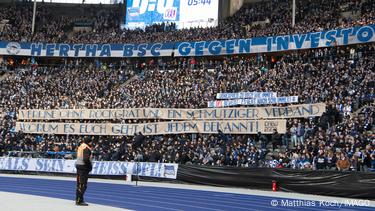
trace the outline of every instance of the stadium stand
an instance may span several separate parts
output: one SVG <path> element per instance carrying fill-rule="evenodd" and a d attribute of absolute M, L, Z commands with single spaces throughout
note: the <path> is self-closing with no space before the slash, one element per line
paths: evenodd
<path fill-rule="evenodd" d="M 86 136 L 32 135 L 14 131 L 18 109 L 93 108 L 132 108 L 139 107 L 182 108 L 205 108 L 208 100 L 214 100 L 217 92 L 274 91 L 284 96 L 297 94 L 300 103 L 325 102 L 328 106 L 327 112 L 320 118 L 298 119 L 288 119 L 288 132 L 284 134 L 232 135 L 227 134 L 209 135 L 198 134 L 186 135 L 144 136 L 140 134 L 134 137 L 93 136 L 95 160 L 130 161 L 135 160 L 153 162 L 230 166 L 306 169 L 320 169 L 366 171 L 375 170 L 374 95 L 374 66 L 375 44 L 368 44 L 297 51 L 283 53 L 237 56 L 148 59 L 131 59 L 110 61 L 82 59 L 67 59 L 51 64 L 45 59 L 9 59 L 0 63 L 5 72 L 0 81 L 0 106 L 5 114 L 0 126 L 0 156 L 39 157 L 73 159 L 78 144 Z M 105 11 L 96 6 L 81 6 L 68 12 L 62 8 L 56 10 L 59 15 L 51 14 L 51 5 L 45 4 L 38 10 L 36 34 L 31 35 L 32 4 L 15 5 L 0 8 L 0 18 L 5 24 L 0 34 L 0 40 L 17 41 L 83 43 L 131 43 L 231 39 L 312 32 L 374 23 L 375 2 L 371 0 L 343 0 L 327 1 L 321 0 L 299 1 L 296 26 L 290 27 L 290 1 L 278 0 L 245 5 L 233 16 L 221 22 L 218 27 L 177 30 L 173 27 L 154 25 L 142 30 L 120 30 L 120 23 L 116 5 Z M 116 122 L 129 123 L 123 120 L 112 120 Z M 90 29 L 81 30 L 82 25 Z"/>
<path fill-rule="evenodd" d="M 346 0 L 324 1 L 325 0 L 298 1 L 295 27 L 290 26 L 291 1 L 285 0 L 278 0 L 244 5 L 235 15 L 220 22 L 218 27 L 210 28 L 199 28 L 176 30 L 156 25 L 150 26 L 143 30 L 120 30 L 119 6 L 113 6 L 105 9 L 102 7 L 81 5 L 77 7 L 57 5 L 58 7 L 47 4 L 38 9 L 36 34 L 31 35 L 32 5 L 26 3 L 2 8 L 0 19 L 9 21 L 4 30 L 0 34 L 0 40 L 19 41 L 54 42 L 83 43 L 134 43 L 157 42 L 227 39 L 232 39 L 267 36 L 311 32 L 359 25 L 374 24 L 374 16 L 375 6 L 373 1 L 369 0 L 360 1 Z M 74 32 L 74 25 L 80 22 L 89 23 L 91 30 Z M 343 18 L 342 13 L 349 11 L 352 13 Z M 54 10 L 54 16 L 50 12 Z"/>
<path fill-rule="evenodd" d="M 348 166 L 354 169 L 366 167 L 371 168 L 373 137 L 372 131 L 374 112 L 373 107 L 363 109 L 364 118 L 360 118 L 353 112 L 372 102 L 374 95 L 373 90 L 374 46 L 361 46 L 361 56 L 355 55 L 354 59 L 350 59 L 349 49 L 332 49 L 313 50 L 282 56 L 279 61 L 273 64 L 260 63 L 256 65 L 252 59 L 235 58 L 231 57 L 220 61 L 209 61 L 203 59 L 194 63 L 184 60 L 155 64 L 151 61 L 140 70 L 128 69 L 127 66 L 103 65 L 96 67 L 91 63 L 82 62 L 77 65 L 62 65 L 58 67 L 32 67 L 28 65 L 6 76 L 1 82 L 2 106 L 8 113 L 2 124 L 0 149 L 3 155 L 9 153 L 13 156 L 31 156 L 23 152 L 36 151 L 38 156 L 71 158 L 77 144 L 84 137 L 50 135 L 36 136 L 11 132 L 16 118 L 16 108 L 39 108 L 43 109 L 62 108 L 126 108 L 135 107 L 202 108 L 207 100 L 213 99 L 216 92 L 235 92 L 253 90 L 274 90 L 278 92 L 299 95 L 301 103 L 327 102 L 329 108 L 323 117 L 314 119 L 293 119 L 288 122 L 291 131 L 284 135 L 277 134 L 264 136 L 226 135 L 226 137 L 207 135 L 181 135 L 143 137 L 137 147 L 131 137 L 95 137 L 95 158 L 99 160 L 132 160 L 140 155 L 143 161 L 154 161 L 216 165 L 289 167 L 296 168 L 311 168 L 315 158 L 322 151 L 331 164 L 341 156 L 346 156 L 352 162 L 362 161 Z M 219 70 L 215 72 L 207 71 L 207 65 Z"/>

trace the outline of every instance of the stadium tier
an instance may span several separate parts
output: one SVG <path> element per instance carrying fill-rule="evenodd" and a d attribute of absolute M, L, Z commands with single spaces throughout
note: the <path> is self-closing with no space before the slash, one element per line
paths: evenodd
<path fill-rule="evenodd" d="M 108 109 L 143 108 L 181 108 L 194 109 L 207 107 L 207 101 L 215 98 L 216 93 L 249 91 L 256 90 L 260 92 L 273 91 L 282 96 L 297 95 L 300 104 L 327 103 L 327 110 L 322 117 L 310 118 L 292 118 L 287 121 L 287 132 L 283 134 L 274 133 L 269 135 L 203 134 L 162 135 L 152 136 L 92 136 L 94 143 L 94 159 L 99 160 L 131 161 L 138 157 L 143 161 L 154 162 L 190 163 L 211 165 L 256 166 L 279 167 L 300 169 L 307 168 L 338 168 L 337 164 L 342 157 L 346 159 L 345 169 L 358 170 L 370 169 L 373 162 L 373 121 L 374 107 L 366 107 L 373 101 L 374 93 L 374 45 L 345 48 L 318 49 L 286 54 L 273 63 L 264 58 L 264 62 L 258 62 L 253 58 L 229 57 L 212 60 L 205 58 L 189 59 L 174 59 L 168 62 L 162 61 L 144 63 L 140 66 L 122 63 L 102 64 L 98 66 L 91 61 L 77 61 L 72 64 L 61 64 L 55 67 L 29 64 L 22 65 L 6 73 L 1 79 L 1 106 L 5 115 L 2 122 L 0 147 L 2 155 L 34 157 L 63 158 L 73 158 L 77 145 L 85 136 L 69 135 L 39 134 L 32 135 L 14 131 L 19 109 Z M 146 123 L 154 120 L 131 119 L 104 119 L 104 121 L 114 123 Z M 317 160 L 321 155 L 325 159 L 324 166 L 319 166 Z M 84 121 L 88 123 L 104 122 L 94 119 Z M 350 49 L 356 49 L 354 55 L 350 55 Z M 215 69 L 211 73 L 207 68 Z"/>
<path fill-rule="evenodd" d="M 356 26 L 374 24 L 374 1 L 370 0 L 355 1 L 351 0 L 343 0 L 327 1 L 323 0 L 297 1 L 296 21 L 295 26 L 291 25 L 292 0 L 278 0 L 276 1 L 264 1 L 246 4 L 236 13 L 231 17 L 219 21 L 216 27 L 212 26 L 177 30 L 173 24 L 159 22 L 149 25 L 143 25 L 143 29 L 121 30 L 120 26 L 124 24 L 122 13 L 122 7 L 117 5 L 106 6 L 90 5 L 69 6 L 44 4 L 38 4 L 38 9 L 36 14 L 35 33 L 32 35 L 32 23 L 33 3 L 2 6 L 0 13 L 0 20 L 6 20 L 6 24 L 0 32 L 0 40 L 11 41 L 62 43 L 94 43 L 98 44 L 113 43 L 147 43 L 181 41 L 193 41 L 227 39 L 235 39 L 256 37 L 284 35 L 311 32 Z M 155 18 L 152 15 L 149 19 Z"/>
<path fill-rule="evenodd" d="M 297 1 L 295 25 L 291 24 L 292 0 L 273 0 L 245 4 L 232 16 L 220 19 L 216 16 L 217 24 L 194 27 L 184 27 L 184 21 L 154 22 L 130 29 L 131 18 L 142 11 L 141 7 L 135 9 L 126 5 L 62 5 L 38 3 L 35 18 L 35 28 L 33 33 L 33 3 L 17 3 L 1 5 L 0 10 L 0 97 L 1 120 L 0 131 L 0 156 L 38 158 L 74 159 L 79 143 L 88 138 L 93 140 L 93 159 L 99 161 L 133 161 L 224 166 L 305 169 L 325 169 L 345 171 L 375 171 L 374 95 L 375 61 L 374 29 L 375 13 L 375 0 L 321 0 Z M 91 118 L 71 118 L 63 117 L 52 119 L 35 117 L 35 113 L 28 119 L 21 119 L 19 111 L 54 109 L 58 112 L 64 109 L 86 110 L 113 109 L 132 111 L 141 108 L 156 108 L 152 112 L 177 112 L 151 118 L 144 117 L 136 118 L 119 117 L 99 119 Z M 230 106 L 237 112 L 255 108 L 264 111 L 265 117 L 237 118 L 226 121 L 221 118 L 204 119 L 183 117 L 183 111 L 188 115 L 201 109 L 223 110 Z M 268 93 L 273 96 L 254 100 L 218 98 L 218 93 L 232 93 L 225 96 L 235 96 L 242 92 Z M 289 106 L 298 105 L 315 105 L 323 102 L 326 108 L 320 115 L 302 114 L 308 110 L 307 106 L 294 110 Z M 163 21 L 182 13 L 182 8 L 173 6 L 165 10 Z M 184 132 L 178 129 L 179 120 L 185 120 L 193 130 Z M 270 121 L 267 108 L 279 111 L 284 108 L 284 113 L 273 114 L 278 117 Z M 137 45 L 138 52 L 128 56 L 127 44 Z M 117 45 L 121 43 L 120 56 L 113 54 Z M 110 124 L 127 125 L 116 130 Z M 143 43 L 157 43 L 152 46 L 138 46 Z M 213 1 L 204 1 L 201 6 L 211 5 Z M 199 1 L 186 1 L 192 6 Z M 291 118 L 285 113 L 294 111 Z M 160 8 L 155 4 L 146 8 Z M 65 128 L 59 129 L 59 124 L 65 124 Z M 299 43 L 302 38 L 309 44 Z M 195 55 L 188 53 L 194 48 Z M 170 122 L 177 123 L 174 129 Z M 164 132 L 159 127 L 165 128 Z"/>

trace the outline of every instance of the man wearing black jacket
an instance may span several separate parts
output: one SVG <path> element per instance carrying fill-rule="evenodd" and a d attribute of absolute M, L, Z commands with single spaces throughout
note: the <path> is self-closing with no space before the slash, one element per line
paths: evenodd
<path fill-rule="evenodd" d="M 323 150 L 319 150 L 318 155 L 314 158 L 314 162 L 316 166 L 316 169 L 319 170 L 323 170 L 327 168 L 327 159 L 325 155 L 324 156 L 324 152 Z"/>
<path fill-rule="evenodd" d="M 87 184 L 89 172 L 92 170 L 91 155 L 91 150 L 90 146 L 91 140 L 89 139 L 85 139 L 83 143 L 78 147 L 77 154 L 77 160 L 76 164 L 77 174 L 77 179 L 76 200 L 76 205 L 79 206 L 88 206 L 88 204 L 84 202 L 84 194 L 87 188 Z"/>

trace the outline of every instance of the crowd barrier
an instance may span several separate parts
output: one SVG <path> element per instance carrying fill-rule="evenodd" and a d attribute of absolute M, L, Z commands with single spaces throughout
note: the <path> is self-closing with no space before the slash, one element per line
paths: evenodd
<path fill-rule="evenodd" d="M 108 175 L 112 176 L 133 175 L 162 178 L 176 179 L 177 176 L 178 164 L 143 162 L 131 162 L 109 161 L 93 161 L 93 168 L 90 174 L 93 175 Z M 38 172 L 61 173 L 74 174 L 76 173 L 75 160 L 55 159 L 33 158 L 11 157 L 0 157 L 0 170 L 5 171 L 19 171 Z"/>

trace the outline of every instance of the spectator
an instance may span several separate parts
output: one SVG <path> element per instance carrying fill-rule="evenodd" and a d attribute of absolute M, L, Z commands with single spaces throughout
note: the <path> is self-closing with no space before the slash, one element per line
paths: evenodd
<path fill-rule="evenodd" d="M 291 127 L 290 132 L 291 130 L 291 141 L 293 145 L 293 147 L 297 146 L 298 141 L 297 136 L 297 127 L 295 124 Z"/>
<path fill-rule="evenodd" d="M 320 170 L 325 170 L 328 166 L 328 160 L 325 155 L 323 150 L 319 150 L 319 154 L 314 158 L 315 169 Z"/>
<path fill-rule="evenodd" d="M 300 123 L 299 122 L 296 130 L 297 140 L 297 142 L 301 143 L 301 145 L 302 145 L 306 144 L 304 142 L 305 130 L 304 125 L 303 125 Z"/>
<path fill-rule="evenodd" d="M 276 129 L 275 130 L 274 128 L 273 133 L 271 137 L 271 140 L 272 148 L 275 149 L 278 147 L 276 146 L 280 146 L 280 140 L 281 142 L 280 137 L 281 137 L 279 133 L 278 133 Z"/>
<path fill-rule="evenodd" d="M 337 161 L 336 165 L 338 170 L 341 171 L 345 171 L 349 170 L 350 166 L 350 164 L 349 159 L 342 153 L 338 153 L 340 154 L 336 157 L 340 157 L 339 158 Z"/>

